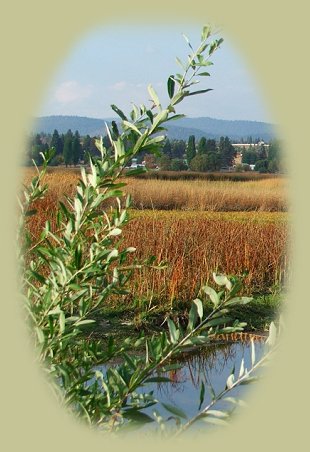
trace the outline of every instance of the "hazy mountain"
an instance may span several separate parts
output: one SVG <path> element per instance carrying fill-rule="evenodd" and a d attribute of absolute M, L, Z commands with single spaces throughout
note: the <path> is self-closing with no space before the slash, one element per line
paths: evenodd
<path fill-rule="evenodd" d="M 187 140 L 190 135 L 195 135 L 196 139 L 203 137 L 218 139 L 221 136 L 227 136 L 234 140 L 245 139 L 250 136 L 268 141 L 276 136 L 272 124 L 262 122 L 239 120 L 224 120 L 205 117 L 197 118 L 184 118 L 167 124 L 167 134 L 170 139 L 180 139 Z M 105 122 L 110 123 L 113 118 L 100 119 L 94 118 L 75 116 L 46 116 L 37 118 L 33 124 L 32 132 L 37 133 L 42 132 L 49 133 L 53 133 L 54 129 L 57 129 L 59 133 L 66 133 L 69 128 L 74 133 L 77 129 L 82 136 L 88 134 L 91 136 L 105 135 Z"/>

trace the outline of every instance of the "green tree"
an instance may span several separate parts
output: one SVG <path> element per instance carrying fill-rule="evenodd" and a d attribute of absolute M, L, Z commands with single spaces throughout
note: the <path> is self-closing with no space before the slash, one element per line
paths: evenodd
<path fill-rule="evenodd" d="M 197 150 L 197 154 L 207 154 L 207 142 L 206 137 L 201 137 L 198 143 Z"/>
<path fill-rule="evenodd" d="M 171 144 L 171 158 L 182 159 L 184 158 L 186 150 L 186 144 L 184 140 L 173 140 Z"/>
<path fill-rule="evenodd" d="M 206 142 L 206 152 L 209 153 L 216 153 L 218 151 L 216 141 L 213 139 L 208 139 Z"/>
<path fill-rule="evenodd" d="M 256 152 L 252 148 L 248 148 L 242 152 L 242 162 L 248 164 L 255 165 L 258 159 L 258 156 Z"/>
<path fill-rule="evenodd" d="M 65 165 L 67 166 L 73 163 L 73 145 L 72 147 L 73 141 L 73 135 L 71 129 L 69 129 L 64 138 L 63 156 Z"/>
<path fill-rule="evenodd" d="M 168 155 L 164 154 L 158 158 L 158 163 L 160 170 L 165 171 L 169 171 L 171 168 L 171 159 Z"/>
<path fill-rule="evenodd" d="M 225 138 L 221 136 L 219 143 L 219 150 L 221 158 L 221 165 L 225 167 L 231 167 L 233 164 L 234 158 L 236 154 L 236 150 L 235 149 L 232 145 L 230 139 L 226 136 Z"/>
<path fill-rule="evenodd" d="M 195 136 L 193 135 L 189 136 L 189 137 L 186 149 L 186 155 L 187 163 L 190 167 L 190 163 L 192 159 L 196 156 L 196 151 Z"/>
<path fill-rule="evenodd" d="M 189 166 L 192 171 L 203 172 L 207 171 L 209 169 L 208 156 L 205 154 L 197 154 L 190 162 Z"/>
<path fill-rule="evenodd" d="M 162 153 L 170 158 L 171 158 L 172 154 L 172 148 L 171 143 L 169 139 L 170 138 L 166 138 L 164 145 L 162 149 Z"/>
<path fill-rule="evenodd" d="M 172 171 L 184 171 L 188 169 L 187 165 L 186 165 L 182 159 L 173 159 L 172 158 L 170 167 Z"/>
<path fill-rule="evenodd" d="M 81 142 L 79 133 L 76 131 L 74 136 L 72 140 L 72 163 L 75 165 L 77 165 L 81 158 L 82 150 Z"/>
<path fill-rule="evenodd" d="M 266 147 L 264 144 L 260 144 L 257 150 L 258 161 L 259 160 L 263 160 L 268 159 L 268 157 Z"/>
<path fill-rule="evenodd" d="M 269 163 L 267 159 L 263 159 L 265 160 L 258 160 L 255 165 L 254 170 L 259 172 L 262 173 L 267 173 L 268 171 L 268 167 Z"/>
<path fill-rule="evenodd" d="M 59 155 L 63 153 L 63 143 L 60 136 L 58 131 L 55 129 L 52 136 L 51 140 L 50 147 L 55 149 L 55 155 Z"/>

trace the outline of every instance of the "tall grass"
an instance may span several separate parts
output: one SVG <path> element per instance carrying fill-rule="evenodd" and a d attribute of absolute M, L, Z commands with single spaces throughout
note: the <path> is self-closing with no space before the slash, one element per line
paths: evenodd
<path fill-rule="evenodd" d="M 200 180 L 186 181 L 181 180 L 177 181 L 167 180 L 168 181 L 132 179 L 125 180 L 128 184 L 127 191 L 133 196 L 133 207 L 140 209 L 158 209 L 163 210 L 167 209 L 225 211 L 249 211 L 253 210 L 264 211 L 281 211 L 286 210 L 286 188 L 284 179 L 277 178 L 261 179 L 263 180 L 241 182 Z"/>
<path fill-rule="evenodd" d="M 133 207 L 137 209 L 147 209 L 170 210 L 176 209 L 185 210 L 234 211 L 283 211 L 287 209 L 286 178 L 268 177 L 263 179 L 238 182 L 228 180 L 212 181 L 200 179 L 192 180 L 165 180 L 128 178 L 124 179 L 127 184 L 126 191 L 133 196 Z M 79 175 L 78 170 L 58 170 L 46 174 L 45 179 L 49 186 L 49 199 L 51 203 L 55 197 L 55 202 L 65 194 L 72 194 Z M 26 181 L 30 181 L 33 170 L 27 169 L 25 176 Z"/>
<path fill-rule="evenodd" d="M 166 181 L 131 179 L 127 180 L 128 184 L 127 191 L 133 195 L 133 207 L 146 210 L 131 210 L 132 221 L 124 228 L 124 246 L 137 246 L 135 255 L 139 260 L 153 255 L 168 262 L 168 267 L 163 270 L 142 269 L 137 272 L 130 288 L 132 294 L 125 299 L 130 303 L 132 299 L 144 297 L 152 299 L 161 304 L 183 302 L 195 297 L 200 286 L 208 280 L 214 271 L 245 276 L 244 284 L 249 294 L 254 292 L 266 293 L 273 287 L 284 283 L 288 273 L 287 242 L 288 238 L 287 213 L 274 210 L 285 210 L 285 180 L 278 178 L 245 182 L 218 181 L 214 182 L 200 180 L 194 181 Z M 32 235 L 37 237 L 46 219 L 50 219 L 54 229 L 55 223 L 54 213 L 59 199 L 64 199 L 64 195 L 73 193 L 79 173 L 72 171 L 57 171 L 46 175 L 45 181 L 49 186 L 49 190 L 45 198 L 35 203 L 39 213 L 29 219 L 28 228 Z M 24 176 L 26 180 L 31 177 L 33 171 L 29 169 Z"/>
<path fill-rule="evenodd" d="M 128 224 L 125 230 L 125 245 L 137 243 L 137 257 L 141 259 L 153 255 L 168 262 L 168 268 L 160 270 L 141 269 L 134 279 L 135 283 L 132 289 L 133 296 L 138 298 L 146 294 L 153 297 L 157 300 L 180 301 L 186 301 L 196 296 L 201 285 L 208 281 L 214 271 L 240 276 L 246 275 L 244 281 L 247 293 L 254 292 L 267 293 L 274 287 L 285 283 L 288 273 L 287 225 L 283 213 L 271 213 L 267 214 L 257 213 L 236 214 L 235 218 L 225 213 L 208 214 L 208 215 L 175 212 L 142 212 Z"/>

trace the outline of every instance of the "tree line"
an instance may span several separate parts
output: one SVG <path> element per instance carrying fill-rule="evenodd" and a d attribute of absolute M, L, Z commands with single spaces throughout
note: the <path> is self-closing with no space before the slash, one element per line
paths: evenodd
<path fill-rule="evenodd" d="M 235 164 L 235 158 L 238 152 L 237 148 L 233 145 L 229 137 L 222 137 L 218 140 L 202 137 L 198 140 L 192 134 L 187 141 L 167 138 L 159 155 L 155 155 L 141 152 L 136 158 L 137 163 L 152 169 L 158 169 L 166 171 L 183 171 L 187 170 L 203 172 L 210 171 L 217 171 L 234 167 L 236 171 L 247 171 L 252 169 L 255 164 L 254 170 L 261 172 L 278 172 L 280 165 L 280 147 L 278 141 L 272 141 L 268 147 L 263 144 L 254 144 L 242 151 L 242 163 Z M 50 148 L 54 148 L 55 152 L 54 156 L 50 163 L 51 166 L 63 165 L 68 166 L 81 164 L 87 161 L 89 155 L 95 158 L 100 155 L 95 143 L 98 137 L 80 136 L 79 131 L 72 132 L 70 128 L 65 134 L 60 134 L 56 128 L 52 134 L 38 133 L 31 136 L 28 141 L 25 164 L 30 166 L 33 161 L 39 166 L 42 162 L 41 153 Z M 103 145 L 109 149 L 111 145 L 108 136 L 103 136 Z M 116 123 L 113 130 L 118 133 Z M 127 146 L 131 146 L 128 141 Z"/>

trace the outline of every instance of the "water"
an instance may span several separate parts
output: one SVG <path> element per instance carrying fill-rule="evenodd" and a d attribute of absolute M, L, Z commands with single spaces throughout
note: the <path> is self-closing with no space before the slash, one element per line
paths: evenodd
<path fill-rule="evenodd" d="M 184 355 L 178 362 L 182 364 L 182 368 L 178 370 L 159 374 L 170 378 L 174 381 L 170 383 L 151 383 L 145 386 L 144 390 L 147 391 L 153 390 L 156 399 L 165 403 L 181 408 L 189 418 L 195 416 L 198 412 L 200 401 L 200 392 L 201 384 L 203 381 L 205 388 L 205 395 L 202 407 L 206 406 L 212 401 L 211 392 L 207 389 L 211 386 L 215 394 L 220 393 L 225 388 L 227 379 L 235 366 L 235 374 L 238 374 L 242 358 L 244 358 L 244 365 L 248 370 L 251 366 L 251 347 L 249 343 L 244 343 L 238 342 L 236 343 L 210 346 L 199 353 L 188 355 Z M 229 394 L 229 396 L 240 398 L 244 398 L 249 386 L 240 386 L 233 389 Z M 263 346 L 260 342 L 255 344 L 256 355 L 256 359 L 261 358 L 263 351 Z M 155 407 L 161 414 L 168 415 L 169 413 L 160 405 Z M 219 402 L 215 408 L 220 409 L 225 408 L 225 403 Z M 148 409 L 151 411 L 153 407 Z"/>
<path fill-rule="evenodd" d="M 159 403 L 144 410 L 145 413 L 153 417 L 154 408 L 164 419 L 171 417 L 172 413 L 167 410 L 162 404 L 163 403 L 179 408 L 186 414 L 189 419 L 198 414 L 199 410 L 201 385 L 202 381 L 205 387 L 205 394 L 203 403 L 201 409 L 205 407 L 211 402 L 212 398 L 209 388 L 212 387 L 215 394 L 219 393 L 225 389 L 227 379 L 235 367 L 235 375 L 238 376 L 241 362 L 244 358 L 244 365 L 246 369 L 251 369 L 251 344 L 248 342 L 234 342 L 221 345 L 210 345 L 194 353 L 183 354 L 176 362 L 182 366 L 178 369 L 165 372 L 158 372 L 152 376 L 164 376 L 170 378 L 172 382 L 148 383 L 137 391 L 147 393 L 151 391 Z M 242 385 L 231 390 L 227 396 L 245 399 L 248 391 L 253 389 L 251 385 Z M 220 401 L 212 408 L 218 410 L 234 408 L 232 404 L 227 402 Z M 263 343 L 255 342 L 256 361 L 262 356 L 264 347 Z M 147 429 L 156 427 L 157 423 L 147 424 Z M 182 419 L 182 423 L 187 421 Z"/>

